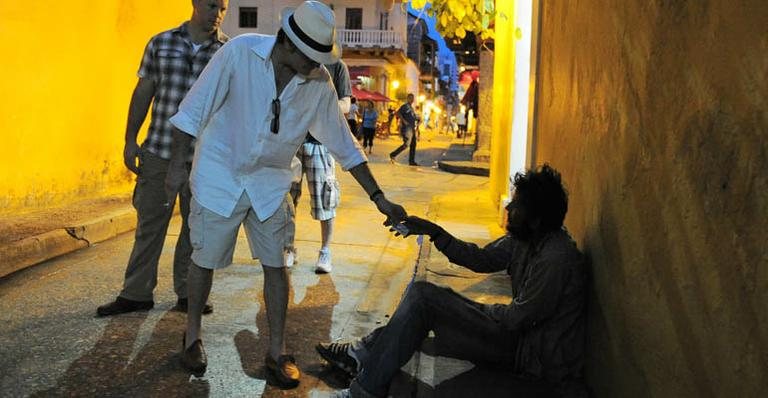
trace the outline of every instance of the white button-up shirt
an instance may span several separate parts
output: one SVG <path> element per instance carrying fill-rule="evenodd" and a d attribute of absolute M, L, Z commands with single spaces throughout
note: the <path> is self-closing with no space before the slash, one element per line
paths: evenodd
<path fill-rule="evenodd" d="M 309 130 L 317 140 L 325 145 L 345 171 L 368 160 L 351 132 L 337 101 L 337 96 L 327 71 L 323 68 L 319 78 L 308 79 L 299 75 L 294 76 L 280 95 L 279 133 L 275 134 L 269 130 L 273 117 L 272 102 L 276 97 L 275 74 L 269 57 L 276 40 L 276 36 L 245 34 L 232 39 L 216 53 L 181 103 L 177 114 L 169 120 L 179 129 L 197 138 L 195 154 L 190 178 L 193 196 L 203 207 L 228 218 L 243 192 L 247 192 L 257 216 L 262 221 L 268 218 L 277 210 L 290 186 L 292 177 L 291 161 Z"/>

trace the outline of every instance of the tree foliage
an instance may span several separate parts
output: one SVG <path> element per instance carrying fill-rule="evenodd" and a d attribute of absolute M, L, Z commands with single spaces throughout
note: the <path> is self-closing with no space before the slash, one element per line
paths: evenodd
<path fill-rule="evenodd" d="M 411 5 L 414 9 L 423 10 L 429 15 L 436 18 L 436 28 L 443 37 L 463 39 L 468 32 L 474 32 L 476 36 L 484 40 L 493 39 L 494 33 L 492 26 L 495 15 L 494 0 L 410 0 Z"/>

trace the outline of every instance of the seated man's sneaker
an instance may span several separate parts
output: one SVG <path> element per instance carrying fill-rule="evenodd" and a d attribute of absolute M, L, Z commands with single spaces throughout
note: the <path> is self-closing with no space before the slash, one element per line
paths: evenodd
<path fill-rule="evenodd" d="M 315 268 L 315 273 L 320 274 L 330 273 L 332 269 L 331 254 L 329 250 L 320 250 L 319 253 Z"/>
<path fill-rule="evenodd" d="M 97 316 L 108 316 L 137 311 L 146 311 L 152 309 L 154 305 L 154 301 L 137 301 L 131 300 L 118 296 L 113 302 L 97 307 Z"/>
<path fill-rule="evenodd" d="M 320 355 L 324 359 L 330 364 L 342 370 L 352 376 L 356 376 L 359 370 L 359 364 L 356 358 L 352 355 L 351 344 L 349 343 L 321 343 L 316 346 L 316 350 Z"/>
<path fill-rule="evenodd" d="M 293 267 L 293 266 L 297 260 L 297 252 L 295 248 L 291 249 L 286 249 L 285 253 L 284 254 L 286 267 L 289 268 Z"/>

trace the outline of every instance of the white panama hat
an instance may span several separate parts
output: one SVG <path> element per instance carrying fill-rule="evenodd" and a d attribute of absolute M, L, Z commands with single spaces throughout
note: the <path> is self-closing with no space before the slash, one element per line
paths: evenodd
<path fill-rule="evenodd" d="M 286 8 L 282 10 L 282 28 L 293 44 L 305 55 L 314 61 L 323 64 L 332 64 L 338 62 L 341 52 L 335 36 L 335 19 L 333 11 L 323 3 L 316 1 L 305 1 L 296 8 Z"/>

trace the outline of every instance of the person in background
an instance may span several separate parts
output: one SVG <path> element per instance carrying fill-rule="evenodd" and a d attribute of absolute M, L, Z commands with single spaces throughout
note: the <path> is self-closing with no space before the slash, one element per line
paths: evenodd
<path fill-rule="evenodd" d="M 390 162 L 394 164 L 398 155 L 407 148 L 409 148 L 409 165 L 416 166 L 418 165 L 415 160 L 417 134 L 416 130 L 419 119 L 413 107 L 413 103 L 415 98 L 413 94 L 409 93 L 406 98 L 406 102 L 400 107 L 396 113 L 399 120 L 399 132 L 404 143 L 389 154 Z"/>
<path fill-rule="evenodd" d="M 158 264 L 177 197 L 167 198 L 163 188 L 171 154 L 172 126 L 169 121 L 185 95 L 214 54 L 229 38 L 219 29 L 227 10 L 228 0 L 192 0 L 193 11 L 190 20 L 175 28 L 162 32 L 151 38 L 145 49 L 138 73 L 139 78 L 130 102 L 127 127 L 125 133 L 124 162 L 127 168 L 138 176 L 132 200 L 138 217 L 133 248 L 127 264 L 122 290 L 114 301 L 97 308 L 97 316 L 106 316 L 154 308 L 153 291 L 157 284 Z M 173 310 L 186 312 L 188 307 L 187 290 L 187 274 L 193 249 L 190 243 L 188 221 L 191 195 L 187 184 L 178 194 L 182 221 L 181 229 L 176 245 L 173 264 L 174 291 L 178 298 Z M 151 103 L 152 116 L 146 139 L 139 148 L 136 141 L 138 133 L 145 119 Z M 185 167 L 189 169 L 195 147 L 191 144 L 184 149 Z M 206 315 L 214 309 L 207 303 L 201 311 Z"/>
<path fill-rule="evenodd" d="M 353 96 L 351 99 L 351 104 L 349 108 L 349 112 L 346 115 L 348 124 L 350 129 L 355 137 L 359 140 L 361 139 L 360 131 L 357 123 L 359 107 L 357 103 L 357 99 Z"/>
<path fill-rule="evenodd" d="M 368 154 L 372 153 L 373 142 L 375 134 L 378 117 L 378 113 L 376 110 L 372 101 L 367 101 L 366 105 L 363 110 L 362 118 L 363 144 L 363 149 L 368 148 Z"/>
<path fill-rule="evenodd" d="M 340 200 L 340 190 L 335 174 L 335 162 L 328 149 L 308 132 L 305 141 L 299 148 L 296 157 L 299 161 L 294 167 L 299 167 L 293 173 L 299 177 L 291 185 L 290 193 L 293 200 L 294 207 L 297 207 L 301 193 L 301 183 L 304 175 L 307 175 L 307 183 L 310 194 L 311 214 L 313 219 L 320 221 L 321 229 L 321 246 L 315 266 L 315 272 L 319 274 L 328 273 L 332 271 L 332 261 L 330 247 L 335 216 L 335 210 Z M 347 65 L 340 59 L 337 63 L 325 65 L 332 79 L 338 98 L 339 105 L 342 113 L 347 113 L 350 107 L 352 90 Z M 292 267 L 297 259 L 297 251 L 295 247 L 295 235 L 289 238 L 289 244 L 286 250 L 286 267 Z"/>

